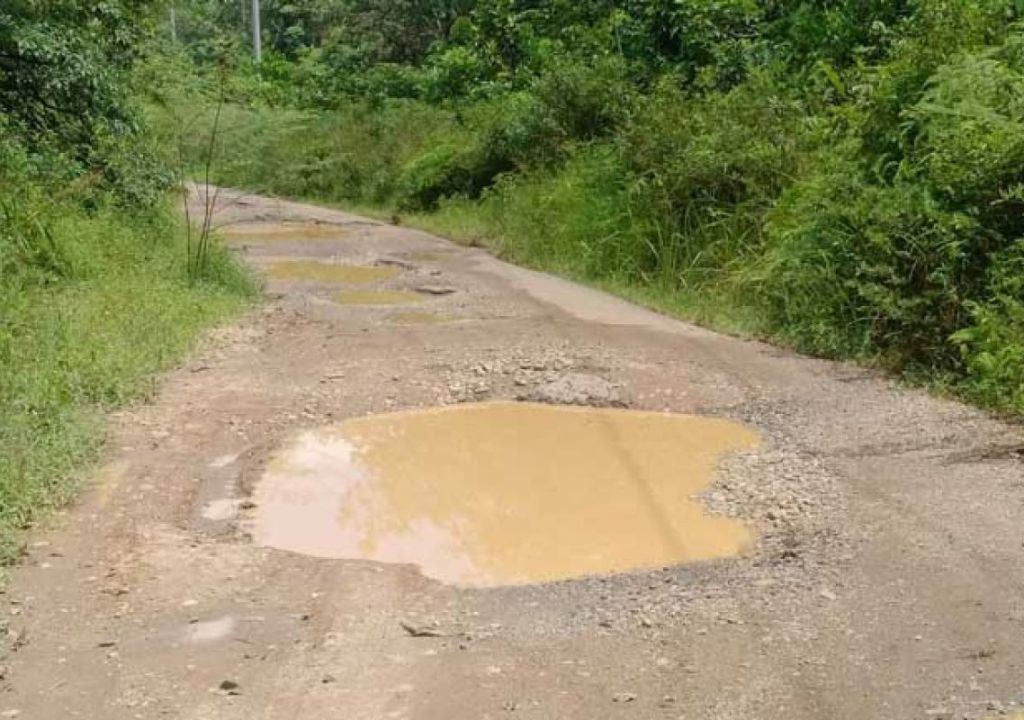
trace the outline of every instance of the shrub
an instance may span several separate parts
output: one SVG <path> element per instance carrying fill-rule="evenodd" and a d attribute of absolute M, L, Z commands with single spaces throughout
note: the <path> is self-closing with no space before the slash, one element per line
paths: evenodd
<path fill-rule="evenodd" d="M 458 135 L 458 143 L 450 141 L 429 149 L 409 162 L 402 171 L 400 206 L 406 210 L 436 209 L 440 198 L 456 196 L 477 198 L 504 173 L 549 165 L 564 157 L 564 134 L 543 104 L 530 93 L 514 93 L 470 108 L 463 116 L 462 130 Z"/>
<path fill-rule="evenodd" d="M 436 209 L 440 198 L 457 196 L 477 198 L 485 188 L 492 184 L 500 173 L 511 171 L 514 167 L 507 157 L 492 152 L 485 146 L 478 144 L 465 147 L 442 145 L 431 149 L 416 158 L 405 167 L 402 177 L 401 210 L 419 210 Z"/>
<path fill-rule="evenodd" d="M 893 179 L 874 173 L 862 162 L 862 146 L 852 137 L 839 153 L 834 147 L 822 152 L 817 170 L 787 190 L 768 220 L 769 248 L 761 276 L 776 330 L 803 348 L 820 353 L 864 354 L 879 350 L 893 367 L 960 371 L 966 339 L 980 336 L 963 330 L 982 317 L 990 330 L 999 307 L 1012 314 L 1014 305 L 995 300 L 994 265 L 1022 237 L 1021 190 L 1024 179 L 1024 106 L 1021 101 L 1024 77 L 993 50 L 964 55 L 938 70 L 928 81 L 920 101 L 904 113 L 908 148 Z M 950 341 L 955 332 L 961 343 Z"/>
<path fill-rule="evenodd" d="M 552 123 L 560 129 L 563 136 L 575 140 L 590 140 L 610 134 L 628 119 L 635 101 L 635 88 L 627 77 L 628 67 L 619 57 L 611 56 L 594 58 L 588 63 L 573 60 L 553 63 L 535 83 L 532 92 L 548 114 Z"/>
<path fill-rule="evenodd" d="M 664 82 L 636 114 L 634 121 L 625 129 L 625 155 L 634 179 L 632 190 L 639 215 L 649 219 L 651 239 L 646 271 L 676 278 L 679 282 L 699 284 L 733 261 L 760 247 L 763 218 L 784 186 L 797 171 L 803 154 L 801 133 L 795 129 L 803 118 L 803 108 L 767 74 L 757 74 L 731 91 L 705 99 L 689 98 L 673 84 Z"/>
<path fill-rule="evenodd" d="M 430 55 L 426 69 L 426 83 L 425 95 L 428 100 L 435 102 L 468 97 L 479 96 L 485 88 L 485 82 L 489 73 L 485 63 L 468 48 L 456 45 Z"/>
<path fill-rule="evenodd" d="M 770 320 L 776 331 L 802 349 L 821 354 L 863 355 L 880 350 L 892 367 L 900 368 L 909 365 L 947 367 L 956 360 L 946 338 L 961 325 L 961 289 L 964 252 L 978 232 L 977 224 L 967 215 L 943 209 L 925 189 L 912 184 L 878 185 L 866 180 L 856 162 L 829 160 L 828 166 L 788 189 L 768 220 L 768 250 L 764 259 L 761 291 L 767 296 Z"/>
<path fill-rule="evenodd" d="M 965 376 L 960 386 L 972 397 L 989 406 L 1024 410 L 1024 241 L 1018 239 L 1011 248 L 994 258 L 989 280 L 987 301 L 966 303 L 971 320 L 968 326 L 950 337 L 960 351 L 964 366 Z"/>

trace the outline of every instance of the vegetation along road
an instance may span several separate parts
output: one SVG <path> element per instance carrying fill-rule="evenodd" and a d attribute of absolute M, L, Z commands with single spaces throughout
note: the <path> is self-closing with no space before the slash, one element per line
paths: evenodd
<path fill-rule="evenodd" d="M 3 1 L 0 15 L 0 718 L 357 719 L 981 720 L 1024 717 L 1024 45 L 1021 0 L 262 0 Z M 252 7 L 261 8 L 263 56 L 250 60 Z"/>
<path fill-rule="evenodd" d="M 219 330 L 196 356 L 166 377 L 154 402 L 114 414 L 109 453 L 83 500 L 50 531 L 36 534 L 6 596 L 18 648 L 7 659 L 4 707 L 26 717 L 329 718 L 635 717 L 882 718 L 986 716 L 1020 702 L 1024 628 L 1020 432 L 963 406 L 906 389 L 858 367 L 815 360 L 710 333 L 555 278 L 510 266 L 422 233 L 314 207 L 225 192 L 217 219 L 249 262 L 268 275 L 268 300 L 240 322 Z M 626 428 L 594 438 L 581 434 L 578 417 L 551 427 L 557 443 L 522 434 L 522 424 L 548 420 L 484 415 L 462 428 L 490 421 L 476 448 L 460 448 L 429 413 L 425 433 L 396 423 L 386 451 L 409 456 L 421 484 L 363 496 L 342 441 L 364 442 L 364 468 L 390 484 L 404 466 L 372 454 L 373 428 L 345 426 L 345 419 L 426 407 L 504 407 L 479 403 L 520 398 L 541 403 L 567 402 L 689 414 L 732 421 L 716 428 L 684 427 L 668 469 L 675 484 L 700 471 L 689 457 L 732 433 L 713 480 L 697 490 L 707 514 L 736 520 L 754 539 L 738 549 L 728 545 L 729 528 L 670 527 L 683 550 L 654 538 L 635 555 L 622 546 L 680 510 L 641 453 L 656 452 Z M 490 487 L 461 503 L 457 468 L 468 462 L 482 468 L 505 441 L 511 480 L 556 504 L 561 515 L 544 520 L 544 506 L 517 515 L 525 497 Z M 614 443 L 629 457 L 621 470 L 628 485 L 612 514 L 593 509 L 616 488 L 589 483 L 599 470 L 584 457 Z M 586 551 L 560 562 L 558 542 L 599 549 L 609 570 L 658 562 L 652 569 L 586 578 Z M 679 565 L 689 545 L 701 548 L 702 532 L 727 539 L 709 546 L 713 561 Z M 344 501 L 366 503 L 370 524 L 343 513 Z M 566 485 L 567 498 L 534 484 L 538 475 Z M 501 467 L 491 467 L 474 482 L 505 483 Z M 652 490 L 652 507 L 634 500 L 643 485 Z M 490 497 L 510 504 L 499 513 L 485 507 Z M 339 501 L 336 484 L 355 483 Z"/>

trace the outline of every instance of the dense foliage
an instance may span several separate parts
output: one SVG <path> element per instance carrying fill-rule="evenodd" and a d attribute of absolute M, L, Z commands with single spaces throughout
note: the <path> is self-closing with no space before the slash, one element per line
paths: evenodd
<path fill-rule="evenodd" d="M 175 175 L 145 126 L 136 96 L 135 68 L 150 40 L 155 8 L 139 0 L 109 0 L 85 3 L 74 0 L 6 0 L 0 8 L 0 565 L 17 557 L 17 529 L 33 523 L 42 511 L 67 500 L 84 462 L 94 457 L 103 435 L 100 412 L 149 389 L 153 373 L 178 356 L 202 326 L 235 305 L 245 282 L 196 282 L 188 277 L 180 223 L 168 210 L 166 196 Z M 220 257 L 221 280 L 241 277 Z"/>
<path fill-rule="evenodd" d="M 259 69 L 241 61 L 219 89 L 233 104 L 221 178 L 251 187 L 413 214 L 416 221 L 495 247 L 514 258 L 639 293 L 691 316 L 781 340 L 811 353 L 872 359 L 916 377 L 947 384 L 987 404 L 1024 412 L 1024 28 L 1018 0 L 472 0 L 297 0 L 265 4 L 267 58 Z M 233 3 L 195 0 L 190 6 L 195 21 L 181 61 L 210 76 L 209 46 L 246 48 L 240 18 L 215 19 Z"/>

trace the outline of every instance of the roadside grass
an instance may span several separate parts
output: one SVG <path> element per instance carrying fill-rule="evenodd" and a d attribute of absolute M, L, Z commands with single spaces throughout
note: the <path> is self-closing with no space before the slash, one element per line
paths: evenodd
<path fill-rule="evenodd" d="M 554 273 L 625 298 L 640 305 L 742 338 L 769 338 L 768 318 L 745 290 L 742 264 L 737 261 L 712 273 L 702 269 L 664 262 L 648 239 L 655 234 L 643 217 L 637 215 L 614 168 L 607 167 L 601 148 L 553 173 L 502 184 L 479 200 L 453 199 L 443 201 L 435 212 L 401 215 L 401 222 L 450 239 L 461 244 L 483 247 L 504 260 L 539 270 Z"/>
<path fill-rule="evenodd" d="M 685 265 L 666 273 L 666 263 L 656 262 L 652 273 L 637 265 L 637 238 L 656 234 L 628 209 L 628 203 L 604 181 L 609 175 L 581 178 L 570 165 L 546 177 L 522 178 L 494 189 L 480 200 L 454 199 L 442 201 L 437 211 L 402 215 L 401 222 L 470 246 L 483 247 L 502 259 L 538 270 L 552 272 L 660 312 L 737 337 L 760 340 L 816 357 L 846 359 L 883 370 L 896 371 L 908 386 L 923 387 L 937 395 L 971 402 L 1011 421 L 1020 421 L 1024 414 L 1024 389 L 1019 379 L 1024 343 L 1024 316 L 1011 302 L 981 331 L 962 334 L 969 340 L 990 345 L 986 352 L 968 355 L 969 373 L 961 375 L 926 367 L 892 367 L 872 348 L 828 347 L 808 348 L 793 340 L 794 326 L 777 326 L 763 301 L 760 259 L 756 253 L 740 253 L 711 269 Z M 814 319 L 808 315 L 793 322 L 810 323 Z M 1005 321 L 1017 316 L 1016 325 Z"/>
<path fill-rule="evenodd" d="M 158 374 L 182 358 L 203 329 L 240 311 L 253 296 L 256 288 L 244 270 L 222 250 L 215 248 L 203 279 L 191 281 L 187 275 L 184 233 L 181 223 L 168 209 L 140 214 L 104 209 L 89 214 L 69 205 L 51 213 L 50 235 L 62 268 L 61 273 L 41 278 L 15 272 L 0 276 L 0 459 L 0 564 L 12 564 L 20 555 L 20 532 L 45 519 L 49 513 L 70 501 L 102 447 L 104 436 L 103 416 L 106 411 L 154 395 Z"/>
<path fill-rule="evenodd" d="M 594 271 L 564 260 L 556 265 L 546 258 L 529 258 L 521 253 L 514 238 L 504 235 L 469 208 L 464 212 L 442 211 L 438 214 L 418 214 L 401 217 L 402 224 L 417 228 L 468 246 L 484 248 L 501 259 L 536 270 L 554 273 L 580 283 L 621 297 L 638 305 L 734 336 L 749 339 L 768 339 L 764 317 L 755 306 L 744 301 L 739 292 L 729 292 L 721 288 L 686 289 L 666 281 L 642 283 Z"/>
<path fill-rule="evenodd" d="M 907 181 L 871 180 L 859 168 L 854 141 L 838 146 L 798 134 L 793 147 L 772 140 L 804 125 L 787 110 L 763 119 L 760 105 L 746 100 L 761 86 L 754 83 L 705 106 L 670 95 L 654 99 L 651 110 L 614 137 L 563 143 L 554 155 L 517 98 L 465 108 L 460 114 L 414 101 L 392 101 L 377 107 L 362 102 L 321 112 L 227 106 L 214 182 L 257 192 L 322 203 L 429 230 L 460 242 L 485 247 L 504 259 L 609 290 L 656 309 L 728 333 L 761 339 L 813 356 L 853 360 L 890 371 L 910 383 L 957 396 L 1011 418 L 1024 418 L 1024 245 L 1013 239 L 1017 221 L 997 214 L 989 250 L 984 229 L 971 215 L 940 208 L 936 192 Z M 1015 194 L 997 188 L 991 195 L 1008 204 Z M 185 148 L 184 156 L 194 164 L 198 152 Z M 154 125 L 174 128 L 165 116 Z"/>

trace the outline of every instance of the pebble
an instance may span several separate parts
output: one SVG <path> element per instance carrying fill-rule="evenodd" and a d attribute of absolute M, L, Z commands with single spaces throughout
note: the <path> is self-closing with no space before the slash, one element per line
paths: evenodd
<path fill-rule="evenodd" d="M 624 406 L 619 387 L 596 375 L 569 372 L 562 374 L 519 395 L 516 399 L 529 401 L 562 405 L 576 405 L 600 407 L 620 407 Z"/>

